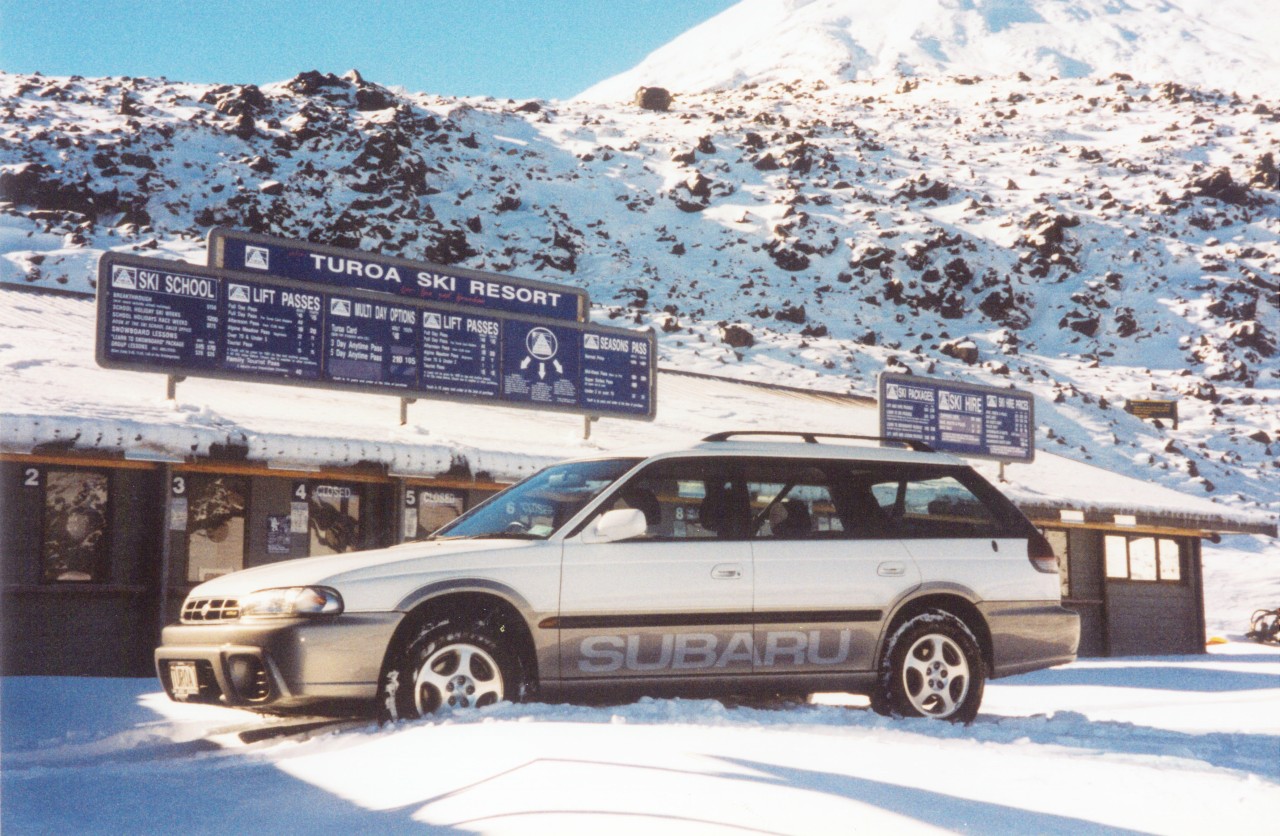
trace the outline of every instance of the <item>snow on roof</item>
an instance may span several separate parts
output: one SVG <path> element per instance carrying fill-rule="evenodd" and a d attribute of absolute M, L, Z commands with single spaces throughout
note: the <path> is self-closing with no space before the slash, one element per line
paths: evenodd
<path fill-rule="evenodd" d="M 397 399 L 357 393 L 192 378 L 178 384 L 175 401 L 166 400 L 164 375 L 101 369 L 93 357 L 97 307 L 93 298 L 0 287 L 0 449 L 6 452 L 55 450 L 99 451 L 174 460 L 208 456 L 220 447 L 241 448 L 249 460 L 302 468 L 379 465 L 396 474 L 433 476 L 464 460 L 472 473 L 500 481 L 516 480 L 556 460 L 645 445 L 691 444 L 713 431 L 762 429 L 876 435 L 879 417 L 873 399 L 830 392 L 735 382 L 726 378 L 667 371 L 658 377 L 658 417 L 652 422 L 606 419 L 594 423 L 586 440 L 581 416 L 421 399 L 409 407 L 407 424 L 400 427 Z M 1188 521 L 1209 531 L 1275 526 L 1269 515 L 1245 512 L 1041 451 L 1033 464 L 1009 466 L 1004 491 L 1025 506 L 1159 515 Z M 995 479 L 996 465 L 985 463 L 979 467 Z"/>

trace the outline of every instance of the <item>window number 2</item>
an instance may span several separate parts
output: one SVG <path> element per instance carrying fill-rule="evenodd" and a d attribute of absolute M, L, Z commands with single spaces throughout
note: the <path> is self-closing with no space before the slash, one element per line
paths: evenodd
<path fill-rule="evenodd" d="M 24 471 L 23 487 L 40 487 L 40 470 L 37 468 L 27 468 Z"/>

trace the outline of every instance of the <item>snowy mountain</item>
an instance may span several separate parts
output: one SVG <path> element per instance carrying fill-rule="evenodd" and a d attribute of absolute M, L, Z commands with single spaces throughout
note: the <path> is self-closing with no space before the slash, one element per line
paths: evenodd
<path fill-rule="evenodd" d="M 679 95 L 670 111 L 649 111 L 630 104 L 454 99 L 389 89 L 358 77 L 308 73 L 268 86 L 208 86 L 157 80 L 0 75 L 0 281 L 90 292 L 96 257 L 110 248 L 204 262 L 204 233 L 219 225 L 578 285 L 590 290 L 596 320 L 658 329 L 661 365 L 692 371 L 870 395 L 885 368 L 1023 388 L 1036 393 L 1039 446 L 1242 509 L 1280 510 L 1280 365 L 1277 357 L 1280 281 L 1280 100 L 1116 73 L 1051 81 L 1017 75 L 761 84 Z M 1120 408 L 1132 398 L 1179 399 L 1179 429 L 1138 420 Z M 937 4 L 955 14 L 1048 15 L 1063 3 Z M 39 374 L 39 366 L 7 340 L 0 348 L 0 374 Z M 796 3 L 789 20 L 832 5 Z M 779 424 L 802 424 L 803 416 L 779 416 Z M 1147 9 L 1138 0 L 1105 8 Z"/>
<path fill-rule="evenodd" d="M 626 101 L 640 85 L 665 87 L 678 94 L 732 88 L 743 84 L 822 80 L 829 84 L 851 80 L 958 75 L 1009 76 L 1022 72 L 1035 79 L 1105 77 L 1120 71 L 1147 82 L 1172 81 L 1232 91 L 1275 93 L 1280 72 L 1280 16 L 1270 4 L 1241 0 L 882 0 L 745 0 L 660 48 L 634 68 L 591 87 L 579 97 L 591 101 Z"/>

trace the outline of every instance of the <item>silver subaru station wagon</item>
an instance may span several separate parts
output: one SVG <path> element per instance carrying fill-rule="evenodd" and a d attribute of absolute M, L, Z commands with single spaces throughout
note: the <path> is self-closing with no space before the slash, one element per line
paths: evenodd
<path fill-rule="evenodd" d="M 963 462 L 912 443 L 859 444 L 854 436 L 747 432 L 716 434 L 696 444 L 633 455 L 611 454 L 554 465 L 488 499 L 426 539 L 386 549 L 288 561 L 224 575 L 196 587 L 184 603 L 180 623 L 166 628 L 155 656 L 159 677 L 170 698 L 276 712 L 374 710 L 384 719 L 410 718 L 509 700 L 614 700 L 641 696 L 795 697 L 829 691 L 866 694 L 876 712 L 969 722 L 978 712 L 986 680 L 1071 662 L 1079 639 L 1078 615 L 1061 607 L 1057 561 L 1046 539 L 1002 494 Z"/>

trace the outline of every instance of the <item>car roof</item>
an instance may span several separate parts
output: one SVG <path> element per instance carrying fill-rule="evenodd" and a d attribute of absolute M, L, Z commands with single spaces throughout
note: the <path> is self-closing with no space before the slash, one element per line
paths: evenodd
<path fill-rule="evenodd" d="M 720 438 L 721 433 L 693 443 L 674 443 L 614 450 L 582 458 L 586 460 L 632 457 L 646 459 L 658 459 L 692 455 L 707 456 L 760 456 L 770 458 L 804 458 L 828 460 L 881 462 L 909 464 L 965 465 L 963 461 L 949 454 L 909 449 L 898 446 L 880 446 L 870 439 L 854 444 L 854 438 L 830 436 L 810 442 L 801 439 L 806 433 L 779 433 L 764 435 L 744 434 L 740 437 Z M 763 437 L 771 440 L 754 440 Z"/>

